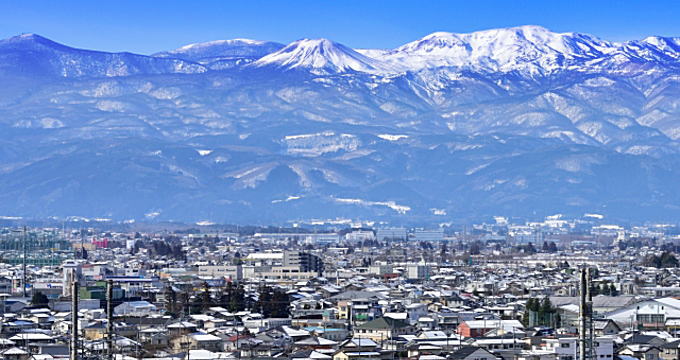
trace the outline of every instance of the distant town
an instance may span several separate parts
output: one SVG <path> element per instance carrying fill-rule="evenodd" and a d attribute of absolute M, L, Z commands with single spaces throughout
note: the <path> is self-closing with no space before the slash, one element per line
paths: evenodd
<path fill-rule="evenodd" d="M 219 231 L 216 226 L 157 231 L 116 231 L 94 227 L 7 227 L 0 230 L 0 359 L 322 359 L 345 360 L 381 359 L 532 360 L 680 360 L 680 273 L 677 253 L 680 243 L 680 227 L 661 223 L 630 227 L 608 223 L 601 215 L 591 214 L 574 220 L 555 215 L 541 221 L 516 224 L 503 217 L 458 229 L 451 227 L 426 229 L 353 225 L 337 228 L 266 228 L 242 227 L 237 231 Z"/>

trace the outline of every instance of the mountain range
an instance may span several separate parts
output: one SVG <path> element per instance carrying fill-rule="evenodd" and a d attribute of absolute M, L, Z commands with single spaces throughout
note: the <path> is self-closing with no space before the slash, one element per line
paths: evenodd
<path fill-rule="evenodd" d="M 676 221 L 680 210 L 680 38 L 656 37 L 617 43 L 578 33 L 555 33 L 536 25 L 463 33 L 436 32 L 394 49 L 354 49 L 328 39 L 302 39 L 289 44 L 245 39 L 223 40 L 188 45 L 151 55 L 100 52 L 72 48 L 31 33 L 0 41 L 0 124 L 0 200 L 0 215 L 29 217 L 74 216 L 120 220 L 172 220 L 208 223 L 343 222 L 357 218 L 393 224 L 436 224 L 484 219 L 496 214 L 528 218 L 563 213 L 573 215 L 596 212 L 612 219 Z"/>

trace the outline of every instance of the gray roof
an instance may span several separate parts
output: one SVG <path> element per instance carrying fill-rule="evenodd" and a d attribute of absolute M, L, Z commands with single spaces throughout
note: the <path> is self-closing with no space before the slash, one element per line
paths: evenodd
<path fill-rule="evenodd" d="M 622 307 L 638 302 L 638 300 L 633 296 L 613 296 L 600 295 L 593 297 L 593 307 L 598 308 L 604 307 L 607 308 L 615 308 Z M 579 305 L 579 297 L 551 297 L 549 298 L 553 306 L 560 306 L 572 304 L 573 305 Z"/>
<path fill-rule="evenodd" d="M 330 299 L 335 300 L 341 300 L 364 299 L 384 299 L 385 296 L 381 294 L 376 292 L 364 291 L 358 291 L 350 290 L 331 297 Z"/>

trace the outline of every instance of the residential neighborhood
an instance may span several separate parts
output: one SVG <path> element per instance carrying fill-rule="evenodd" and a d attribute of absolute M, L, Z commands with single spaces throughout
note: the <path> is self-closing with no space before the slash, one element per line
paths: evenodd
<path fill-rule="evenodd" d="M 655 225 L 631 228 L 602 224 L 597 220 L 548 219 L 540 223 L 512 224 L 501 217 L 490 224 L 478 224 L 469 229 L 440 228 L 421 240 L 424 230 L 354 226 L 335 230 L 294 228 L 271 231 L 228 232 L 210 228 L 193 228 L 174 232 L 102 231 L 92 227 L 71 230 L 50 228 L 6 228 L 1 231 L 0 303 L 0 359 L 64 359 L 74 355 L 84 359 L 347 359 L 577 360 L 583 343 L 589 360 L 680 360 L 680 272 L 675 255 L 679 238 L 674 227 Z M 579 273 L 589 269 L 590 317 L 586 340 L 580 341 L 581 314 Z"/>

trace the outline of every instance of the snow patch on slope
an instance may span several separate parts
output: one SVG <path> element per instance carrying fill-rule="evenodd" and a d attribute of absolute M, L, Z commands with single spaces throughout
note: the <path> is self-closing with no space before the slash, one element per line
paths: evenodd
<path fill-rule="evenodd" d="M 398 134 L 380 134 L 376 136 L 387 141 L 396 141 L 410 137 L 408 135 Z"/>
<path fill-rule="evenodd" d="M 400 214 L 405 214 L 412 209 L 411 207 L 404 205 L 400 205 L 393 201 L 372 201 L 359 199 L 347 198 L 333 198 L 333 200 L 339 203 L 346 204 L 351 204 L 363 206 L 382 206 L 387 207 L 395 211 Z"/>
<path fill-rule="evenodd" d="M 357 150 L 360 145 L 360 141 L 356 136 L 349 134 L 338 134 L 332 131 L 326 131 L 318 133 L 293 135 L 285 136 L 282 141 L 285 144 L 287 153 L 292 155 L 307 156 L 311 157 L 318 156 L 328 153 L 334 153 L 342 150 L 349 152 Z"/>

